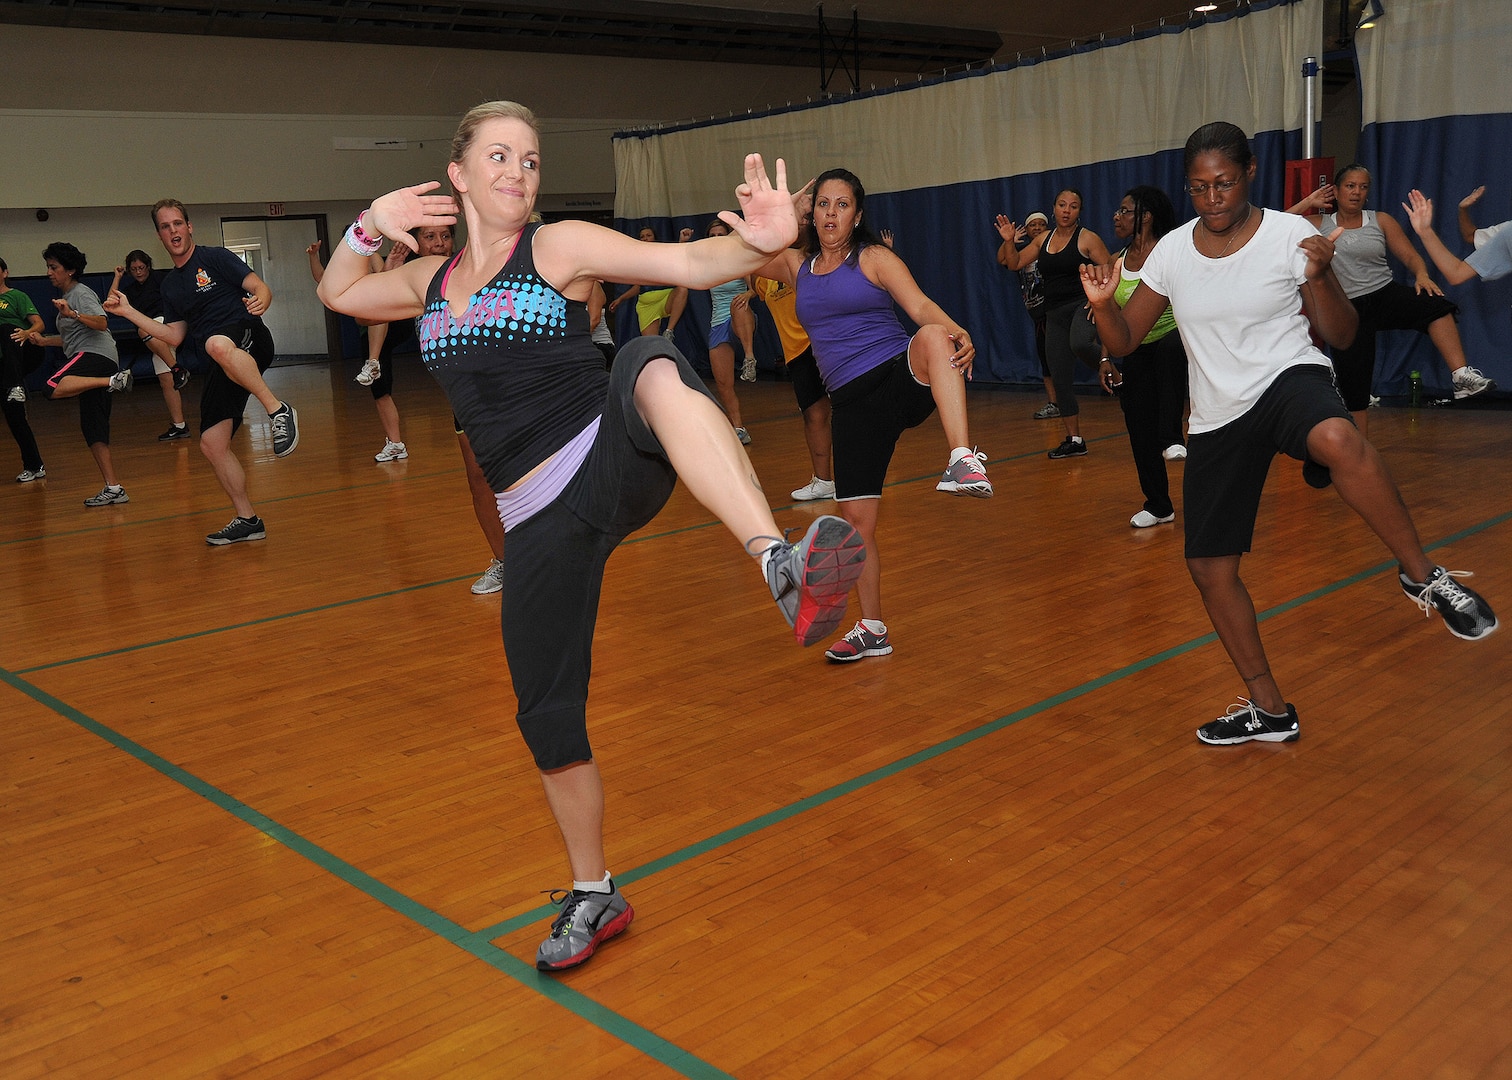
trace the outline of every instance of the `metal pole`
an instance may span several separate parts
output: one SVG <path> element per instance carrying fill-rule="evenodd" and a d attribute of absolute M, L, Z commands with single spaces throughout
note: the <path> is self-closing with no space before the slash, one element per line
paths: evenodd
<path fill-rule="evenodd" d="M 1320 67 L 1316 56 L 1307 56 L 1304 60 L 1302 71 L 1304 82 L 1305 110 L 1302 158 L 1307 159 L 1317 158 L 1317 88 L 1320 76 Z"/>

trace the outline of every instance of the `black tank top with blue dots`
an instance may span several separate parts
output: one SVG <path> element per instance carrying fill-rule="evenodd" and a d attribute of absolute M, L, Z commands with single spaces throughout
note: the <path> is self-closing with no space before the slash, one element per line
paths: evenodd
<path fill-rule="evenodd" d="M 604 410 L 608 381 L 601 354 L 591 340 L 585 303 L 566 299 L 536 273 L 531 246 L 540 224 L 529 224 L 498 274 L 470 298 L 465 313 L 458 319 L 444 297 L 445 284 L 462 253 L 445 263 L 432 279 L 418 327 L 423 361 L 441 386 L 493 490 L 504 491 L 559 450 Z"/>

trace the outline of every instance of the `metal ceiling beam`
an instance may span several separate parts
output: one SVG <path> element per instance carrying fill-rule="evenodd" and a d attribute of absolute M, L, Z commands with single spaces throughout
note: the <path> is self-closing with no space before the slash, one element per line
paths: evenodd
<path fill-rule="evenodd" d="M 701 60 L 803 67 L 820 63 L 822 44 L 815 23 L 809 18 L 638 0 L 582 0 L 569 4 L 537 0 L 533 3 L 457 0 L 451 3 L 404 3 L 397 0 L 174 0 L 168 3 L 144 3 L 131 0 L 0 0 L 0 22 L 105 30 L 539 52 L 578 53 L 651 59 Z M 997 32 L 858 20 L 860 53 L 867 68 L 921 74 L 989 62 L 1002 45 Z"/>

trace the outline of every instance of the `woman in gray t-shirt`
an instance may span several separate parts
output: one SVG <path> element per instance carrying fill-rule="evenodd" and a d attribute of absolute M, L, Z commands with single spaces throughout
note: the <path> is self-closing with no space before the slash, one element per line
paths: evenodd
<path fill-rule="evenodd" d="M 87 507 L 102 507 L 130 501 L 114 472 L 109 448 L 110 434 L 111 392 L 130 391 L 132 384 L 131 372 L 119 370 L 115 341 L 106 329 L 107 317 L 96 294 L 78 281 L 86 266 L 86 256 L 70 243 L 54 242 L 43 251 L 49 281 L 62 295 L 54 301 L 57 332 L 49 336 L 32 329 L 27 336 L 34 344 L 61 348 L 66 353 L 63 365 L 48 379 L 47 387 L 50 398 L 78 397 L 81 431 L 106 485 L 101 492 L 83 501 Z"/>

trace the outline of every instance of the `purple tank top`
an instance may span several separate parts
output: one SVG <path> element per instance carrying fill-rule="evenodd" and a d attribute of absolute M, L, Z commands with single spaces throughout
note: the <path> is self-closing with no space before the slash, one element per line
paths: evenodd
<path fill-rule="evenodd" d="M 911 339 L 895 315 L 891 295 L 868 280 L 859 267 L 859 252 L 855 254 L 835 270 L 822 276 L 812 273 L 812 259 L 799 266 L 796 308 L 798 319 L 808 333 L 822 381 L 830 393 L 907 350 Z"/>

